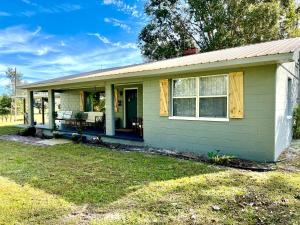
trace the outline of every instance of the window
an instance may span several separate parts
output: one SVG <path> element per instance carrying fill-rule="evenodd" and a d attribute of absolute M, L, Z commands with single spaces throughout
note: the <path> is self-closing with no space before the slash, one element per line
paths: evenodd
<path fill-rule="evenodd" d="M 227 118 L 228 104 L 227 105 L 228 93 L 228 79 L 227 75 L 217 75 L 213 76 L 207 76 L 192 78 L 177 79 L 173 80 L 173 93 L 172 97 L 173 103 L 173 117 L 184 117 L 207 118 Z"/>
<path fill-rule="evenodd" d="M 200 84 L 199 103 L 199 116 L 202 117 L 213 117 L 226 118 L 227 116 L 227 76 L 210 76 L 208 77 L 202 77 L 198 79 L 200 79 L 199 86 Z"/>
<path fill-rule="evenodd" d="M 173 116 L 191 117 L 195 117 L 196 115 L 196 100 L 197 96 L 196 91 L 196 78 L 189 78 L 185 79 L 181 79 L 175 80 L 173 82 Z"/>
<path fill-rule="evenodd" d="M 105 92 L 85 92 L 85 111 L 88 112 L 101 112 L 105 111 Z"/>

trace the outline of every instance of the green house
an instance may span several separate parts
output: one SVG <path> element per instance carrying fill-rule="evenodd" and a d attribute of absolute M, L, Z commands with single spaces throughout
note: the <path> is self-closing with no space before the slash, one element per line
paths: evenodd
<path fill-rule="evenodd" d="M 171 150 L 201 154 L 217 150 L 224 154 L 233 155 L 242 158 L 260 161 L 276 161 L 281 152 L 289 146 L 292 138 L 292 115 L 298 99 L 299 56 L 300 38 L 293 38 L 192 55 L 166 60 L 122 67 L 88 72 L 30 84 L 20 87 L 27 90 L 28 113 L 29 123 L 48 131 L 54 128 L 66 133 L 75 132 L 79 125 L 88 137 L 101 136 L 103 141 L 135 145 L 140 145 Z M 49 118 L 47 123 L 42 125 L 36 124 L 33 106 L 33 98 L 35 92 L 48 92 L 48 104 Z M 78 119 L 80 112 L 83 116 Z"/>

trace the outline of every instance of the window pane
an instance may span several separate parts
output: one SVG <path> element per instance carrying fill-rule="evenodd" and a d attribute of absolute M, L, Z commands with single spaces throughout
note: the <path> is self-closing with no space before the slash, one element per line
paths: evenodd
<path fill-rule="evenodd" d="M 200 98 L 200 102 L 199 107 L 200 107 L 199 111 L 200 113 L 200 117 L 221 117 L 226 118 L 227 116 L 227 98 L 225 97 L 220 97 L 218 98 Z"/>
<path fill-rule="evenodd" d="M 223 95 L 227 95 L 227 76 L 211 76 L 209 77 L 200 77 L 200 96 L 204 96 Z"/>
<path fill-rule="evenodd" d="M 178 99 L 173 99 L 173 115 L 176 116 L 194 117 L 196 116 L 196 98 L 186 98 L 182 99 L 176 98 Z"/>
<path fill-rule="evenodd" d="M 173 91 L 173 96 L 176 97 L 191 96 L 195 96 L 196 94 L 196 79 L 194 78 L 190 78 L 188 79 L 184 79 L 174 80 L 173 86 L 174 84 Z"/>

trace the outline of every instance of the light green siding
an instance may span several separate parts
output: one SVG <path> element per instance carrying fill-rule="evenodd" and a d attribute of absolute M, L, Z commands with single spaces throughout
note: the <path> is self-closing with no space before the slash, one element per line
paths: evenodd
<path fill-rule="evenodd" d="M 80 91 L 78 90 L 69 90 L 62 93 L 60 93 L 60 99 L 61 99 L 60 103 L 61 105 L 60 110 L 63 111 L 68 111 L 79 112 L 80 110 Z"/>
<path fill-rule="evenodd" d="M 205 154 L 210 151 L 219 150 L 223 153 L 237 156 L 238 157 L 262 161 L 266 160 L 269 161 L 274 161 L 274 136 L 275 83 L 276 65 L 243 68 L 227 71 L 217 71 L 206 73 L 201 73 L 189 75 L 190 76 L 214 74 L 221 74 L 236 71 L 244 71 L 244 100 L 245 104 L 244 108 L 245 114 L 245 119 L 232 119 L 228 122 L 196 121 L 178 120 L 172 120 L 167 117 L 159 117 L 160 100 L 159 79 L 154 79 L 145 80 L 143 84 L 144 108 L 144 136 L 145 144 L 154 147 L 161 147 L 183 151 L 191 151 L 196 153 Z"/>
<path fill-rule="evenodd" d="M 288 78 L 290 78 L 292 82 L 292 96 L 291 100 L 295 108 L 297 102 L 298 88 L 299 83 L 297 79 L 292 75 L 296 73 L 295 66 L 295 62 L 288 62 L 290 63 L 285 63 L 278 65 L 276 76 L 276 108 L 275 125 L 276 123 L 275 130 L 275 161 L 284 149 L 285 150 L 290 145 L 292 138 L 292 126 L 293 120 L 291 116 L 288 111 Z"/>
<path fill-rule="evenodd" d="M 138 87 L 138 113 L 139 117 L 143 117 L 144 123 L 144 144 L 151 147 L 163 148 L 180 151 L 193 152 L 206 155 L 209 151 L 219 150 L 224 154 L 232 155 L 243 158 L 261 161 L 274 161 L 275 157 L 275 89 L 277 65 L 266 65 L 261 66 L 196 73 L 185 75 L 168 76 L 168 75 L 155 78 L 133 79 L 120 79 L 106 83 L 106 105 L 107 135 L 114 135 L 114 126 L 111 124 L 113 120 L 112 114 L 117 118 L 121 118 L 121 125 L 123 124 L 124 88 Z M 231 119 L 227 122 L 173 120 L 168 117 L 159 117 L 160 97 L 159 80 L 183 77 L 209 75 L 223 74 L 236 71 L 244 71 L 244 105 L 245 119 Z M 76 110 L 79 105 L 79 90 L 76 90 L 78 96 L 74 93 L 65 92 L 69 106 L 65 109 Z M 117 113 L 112 113 L 113 108 L 112 96 L 109 95 L 111 83 L 118 89 L 118 100 L 122 101 Z M 62 108 L 64 103 L 63 95 L 62 97 Z M 99 85 L 104 84 L 99 82 Z M 122 90 L 123 95 L 120 94 Z"/>

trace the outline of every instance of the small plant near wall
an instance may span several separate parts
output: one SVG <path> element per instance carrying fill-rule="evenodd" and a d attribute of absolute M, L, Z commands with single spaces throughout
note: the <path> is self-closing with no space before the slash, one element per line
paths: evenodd
<path fill-rule="evenodd" d="M 54 138 L 57 139 L 62 137 L 62 135 L 58 132 L 60 131 L 54 130 L 52 133 Z"/>
<path fill-rule="evenodd" d="M 89 142 L 91 143 L 89 144 L 99 145 L 103 144 L 102 139 L 101 141 L 101 136 L 95 136 L 91 138 Z"/>
<path fill-rule="evenodd" d="M 209 161 L 215 164 L 222 165 L 226 165 L 230 164 L 230 163 L 234 158 L 235 160 L 235 156 L 226 155 L 222 154 L 220 154 L 220 150 L 215 150 L 217 151 L 209 152 L 208 151 L 208 155 Z"/>
<path fill-rule="evenodd" d="M 82 135 L 77 133 L 72 133 L 72 137 L 71 138 L 74 143 L 80 143 L 82 140 Z"/>
<path fill-rule="evenodd" d="M 77 133 L 73 133 L 71 138 L 74 143 L 86 142 L 86 136 L 83 135 L 83 131 L 82 128 L 78 127 L 80 128 L 77 128 Z"/>
<path fill-rule="evenodd" d="M 32 126 L 33 127 L 28 127 L 23 129 L 18 132 L 19 135 L 24 136 L 35 136 L 36 134 L 36 128 Z"/>
<path fill-rule="evenodd" d="M 293 138 L 295 139 L 299 139 L 300 137 L 300 106 L 298 106 L 295 110 L 293 116 Z"/>

